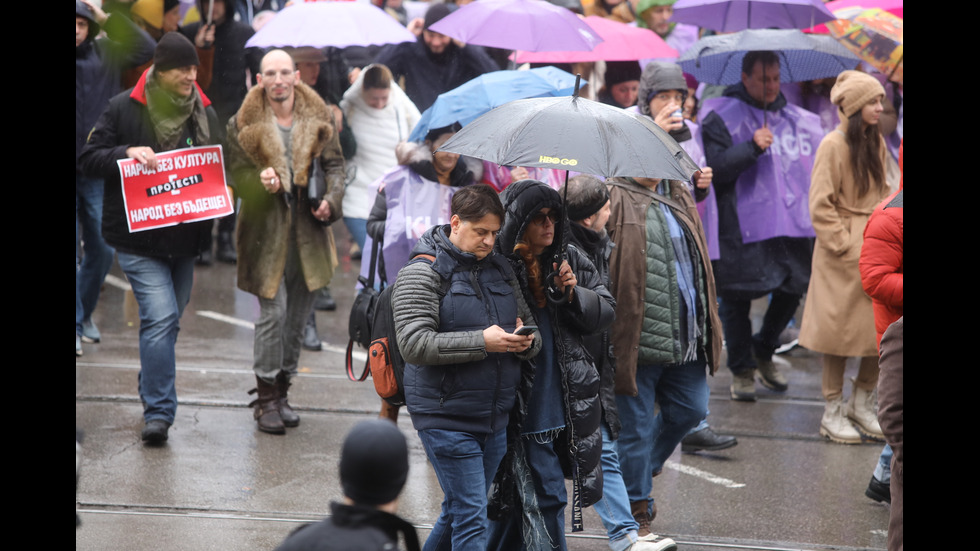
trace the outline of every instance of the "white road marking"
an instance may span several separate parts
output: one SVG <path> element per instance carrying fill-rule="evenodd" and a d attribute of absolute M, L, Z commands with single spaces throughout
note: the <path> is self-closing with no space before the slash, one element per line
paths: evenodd
<path fill-rule="evenodd" d="M 195 313 L 200 316 L 215 320 L 220 321 L 241 327 L 254 330 L 254 323 L 227 315 L 212 311 L 204 310 L 200 310 Z"/>
<path fill-rule="evenodd" d="M 104 282 L 124 291 L 130 291 L 131 287 L 129 283 L 124 279 L 118 277 L 112 274 L 107 274 Z"/>
<path fill-rule="evenodd" d="M 195 313 L 200 316 L 245 328 L 254 330 L 254 323 L 213 311 L 202 310 Z M 346 346 L 342 346 L 344 347 L 323 343 L 323 350 L 345 355 L 346 353 Z M 368 359 L 365 351 L 358 349 L 352 350 L 352 360 L 358 362 L 364 362 Z"/>
<path fill-rule="evenodd" d="M 741 488 L 747 486 L 743 483 L 739 483 L 690 466 L 684 465 L 668 460 L 665 464 L 665 466 L 680 472 L 700 478 L 704 480 L 730 488 Z"/>

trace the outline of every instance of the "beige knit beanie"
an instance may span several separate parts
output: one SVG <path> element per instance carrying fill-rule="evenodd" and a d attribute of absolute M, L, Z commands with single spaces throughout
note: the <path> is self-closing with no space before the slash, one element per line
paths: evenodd
<path fill-rule="evenodd" d="M 879 81 L 873 77 L 863 72 L 852 70 L 848 70 L 839 74 L 836 82 L 831 91 L 830 98 L 831 102 L 838 105 L 839 110 L 845 119 L 862 109 L 865 105 L 876 97 L 885 95 L 885 90 Z"/>

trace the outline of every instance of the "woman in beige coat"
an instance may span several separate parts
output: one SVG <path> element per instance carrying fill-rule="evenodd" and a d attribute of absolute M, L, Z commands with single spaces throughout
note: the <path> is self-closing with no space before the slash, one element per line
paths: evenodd
<path fill-rule="evenodd" d="M 871 301 L 862 288 L 858 264 L 865 226 L 873 209 L 888 193 L 885 172 L 886 147 L 878 128 L 885 91 L 877 79 L 857 71 L 842 72 L 831 92 L 831 101 L 839 107 L 841 124 L 824 138 L 819 146 L 813 168 L 809 200 L 810 213 L 816 236 L 811 275 L 801 327 L 800 344 L 823 355 L 822 390 L 826 403 L 819 434 L 839 443 L 860 443 L 861 435 L 855 427 L 869 437 L 881 439 L 882 434 L 876 418 L 873 396 L 879 373 L 874 320 Z M 846 406 L 843 401 L 845 362 L 848 357 L 860 357 L 860 366 L 851 397 Z"/>

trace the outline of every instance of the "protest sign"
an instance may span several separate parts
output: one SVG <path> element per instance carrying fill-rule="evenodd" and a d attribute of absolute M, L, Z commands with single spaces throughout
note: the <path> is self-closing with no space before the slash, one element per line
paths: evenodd
<path fill-rule="evenodd" d="M 120 171 L 125 208 L 130 232 L 144 231 L 189 222 L 211 219 L 231 214 L 233 207 L 226 187 L 221 145 L 173 150 L 156 154 L 158 165 L 156 170 L 150 170 L 144 165 L 133 159 L 117 160 Z"/>

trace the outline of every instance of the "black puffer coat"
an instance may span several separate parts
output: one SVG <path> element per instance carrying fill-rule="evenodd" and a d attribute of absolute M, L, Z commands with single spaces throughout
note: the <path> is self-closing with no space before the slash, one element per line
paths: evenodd
<path fill-rule="evenodd" d="M 600 333 L 610 327 L 615 315 L 614 300 L 586 255 L 572 245 L 567 248 L 567 259 L 578 280 L 571 302 L 560 305 L 549 304 L 550 320 L 554 331 L 555 355 L 561 374 L 566 427 L 555 444 L 566 476 L 576 481 L 581 507 L 592 505 L 602 497 L 602 477 L 600 461 L 602 442 L 600 428 L 599 377 L 593 359 L 584 343 L 583 336 Z M 527 284 L 528 275 L 524 262 L 513 250 L 530 222 L 531 217 L 545 207 L 562 212 L 562 206 L 559 194 L 542 182 L 522 179 L 509 187 L 500 195 L 507 213 L 496 244 L 498 252 L 506 256 L 517 274 L 526 301 L 533 305 L 534 299 Z M 563 235 L 568 222 L 562 216 L 555 228 L 556 241 L 540 256 L 544 272 L 550 271 L 555 254 L 559 248 L 559 237 Z M 521 423 L 530 391 L 527 379 L 521 393 L 525 399 L 520 401 L 519 414 L 513 423 Z"/>

